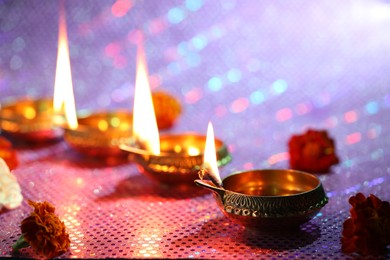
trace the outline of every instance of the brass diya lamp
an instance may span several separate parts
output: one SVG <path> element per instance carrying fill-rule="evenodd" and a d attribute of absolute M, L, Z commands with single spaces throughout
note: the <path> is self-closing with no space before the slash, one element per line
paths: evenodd
<path fill-rule="evenodd" d="M 0 126 L 3 131 L 15 137 L 35 142 L 45 141 L 62 137 L 64 130 L 60 127 L 65 123 L 64 118 L 69 111 L 69 106 L 62 106 L 64 99 L 73 99 L 73 92 L 71 83 L 70 70 L 69 52 L 67 40 L 65 16 L 62 11 L 60 14 L 59 35 L 58 47 L 57 66 L 55 80 L 54 99 L 45 98 L 39 99 L 22 99 L 2 106 L 0 110 Z"/>
<path fill-rule="evenodd" d="M 131 142 L 132 113 L 125 111 L 117 111 L 107 112 L 105 111 L 81 116 L 77 119 L 78 123 L 77 127 L 73 128 L 67 127 L 63 129 L 65 130 L 64 137 L 65 141 L 74 149 L 81 153 L 89 156 L 104 157 L 110 157 L 123 156 L 127 155 L 117 147 L 121 144 Z"/>
<path fill-rule="evenodd" d="M 308 221 L 319 212 L 322 207 L 328 202 L 324 189 L 319 179 L 314 175 L 299 171 L 293 170 L 269 169 L 263 170 L 255 170 L 239 172 L 234 173 L 222 180 L 221 185 L 209 180 L 195 180 L 196 184 L 213 192 L 218 205 L 224 215 L 234 222 L 247 227 L 260 227 L 267 230 L 271 229 L 290 228 L 294 228 Z"/>
<path fill-rule="evenodd" d="M 160 154 L 155 154 L 145 149 L 139 148 L 133 145 L 124 144 L 120 146 L 121 149 L 129 153 L 129 160 L 137 163 L 140 167 L 141 172 L 152 179 L 165 184 L 192 184 L 198 175 L 197 173 L 203 163 L 203 151 L 205 146 L 206 140 L 205 136 L 193 133 L 186 133 L 182 134 L 178 134 L 160 135 Z M 220 139 L 215 139 L 217 162 L 219 166 L 225 165 L 231 161 L 231 157 L 224 143 Z"/>
<path fill-rule="evenodd" d="M 9 103 L 7 103 L 0 108 L 0 127 L 2 131 L 18 139 L 22 139 L 27 141 L 38 142 L 52 140 L 62 137 L 63 131 L 58 125 L 62 123 L 63 117 L 55 115 L 53 108 L 53 100 L 48 98 L 33 99 L 25 98 Z"/>
<path fill-rule="evenodd" d="M 57 63 L 54 92 L 54 106 L 58 113 L 64 113 L 67 122 L 62 125 L 64 132 L 64 139 L 73 149 L 87 156 L 99 157 L 99 159 L 105 159 L 108 157 L 115 157 L 124 155 L 118 147 L 118 145 L 124 142 L 128 142 L 131 135 L 132 117 L 132 113 L 125 111 L 105 111 L 87 114 L 78 117 L 76 113 L 76 107 L 74 97 L 70 61 L 64 9 L 60 9 L 58 50 Z"/>
<path fill-rule="evenodd" d="M 127 152 L 129 160 L 137 163 L 141 172 L 157 182 L 169 185 L 186 184 L 192 184 L 197 177 L 197 173 L 203 162 L 202 153 L 205 146 L 206 137 L 201 135 L 192 133 L 172 134 L 159 135 L 149 82 L 145 55 L 142 44 L 139 43 L 137 53 L 137 68 L 134 98 L 133 121 L 133 138 L 132 142 L 120 145 L 120 149 Z M 231 158 L 228 152 L 227 148 L 221 140 L 216 140 L 215 144 L 217 147 L 216 155 L 221 166 L 230 162 Z"/>
<path fill-rule="evenodd" d="M 212 152 L 215 148 L 211 140 L 205 148 L 205 154 L 203 167 L 199 172 L 199 179 L 195 180 L 196 184 L 213 192 L 218 205 L 224 214 L 232 221 L 247 227 L 260 227 L 263 229 L 295 228 L 309 220 L 318 213 L 321 208 L 328 202 L 324 189 L 319 179 L 314 175 L 300 171 L 293 170 L 273 169 L 243 171 L 234 173 L 221 180 L 215 158 Z M 208 130 L 207 137 L 213 139 L 212 131 Z M 205 174 L 209 180 L 204 179 Z"/>

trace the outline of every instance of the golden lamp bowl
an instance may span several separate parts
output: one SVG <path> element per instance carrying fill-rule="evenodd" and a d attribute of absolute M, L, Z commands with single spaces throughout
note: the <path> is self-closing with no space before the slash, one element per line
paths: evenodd
<path fill-rule="evenodd" d="M 88 156 L 99 157 L 116 157 L 121 156 L 125 157 L 127 155 L 117 147 L 121 144 L 130 142 L 132 134 L 132 113 L 125 111 L 116 111 L 110 112 L 102 111 L 104 112 L 94 113 L 78 118 L 78 125 L 77 129 L 65 128 L 64 139 L 72 148 L 81 153 Z"/>
<path fill-rule="evenodd" d="M 203 164 L 203 153 L 205 146 L 206 136 L 190 133 L 186 133 L 182 134 L 178 134 L 160 135 L 160 155 L 155 155 L 145 150 L 129 145 L 121 145 L 120 148 L 129 153 L 129 160 L 137 163 L 142 173 L 154 180 L 160 183 L 169 185 L 188 184 L 193 184 L 198 177 L 197 173 Z M 215 139 L 217 162 L 219 166 L 223 166 L 231 161 L 231 157 L 225 144 L 220 139 Z"/>
<path fill-rule="evenodd" d="M 219 187 L 209 180 L 196 180 L 195 183 L 202 187 L 213 191 L 218 205 L 224 214 L 231 220 L 246 227 L 257 227 L 265 230 L 274 229 L 281 229 L 297 227 L 313 218 L 328 201 L 323 187 L 319 179 L 314 175 L 294 170 L 267 169 L 263 170 L 256 170 L 236 172 L 222 180 L 222 187 Z"/>
<path fill-rule="evenodd" d="M 55 116 L 53 108 L 53 100 L 48 98 L 34 99 L 24 98 L 1 106 L 0 111 L 0 127 L 2 131 L 16 138 L 34 142 L 38 142 L 52 140 L 62 137 L 63 131 L 55 121 L 62 118 Z"/>

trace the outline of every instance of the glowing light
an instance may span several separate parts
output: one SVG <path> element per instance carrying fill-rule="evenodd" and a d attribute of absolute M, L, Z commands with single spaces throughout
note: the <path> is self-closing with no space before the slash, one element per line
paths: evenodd
<path fill-rule="evenodd" d="M 112 6 L 111 11 L 113 15 L 117 17 L 121 17 L 127 14 L 130 9 L 132 8 L 133 4 L 131 0 L 117 0 Z"/>
<path fill-rule="evenodd" d="M 187 9 L 191 11 L 196 11 L 200 9 L 203 5 L 204 4 L 203 0 L 186 0 L 185 3 Z"/>
<path fill-rule="evenodd" d="M 194 88 L 185 94 L 185 101 L 189 104 L 193 104 L 197 102 L 202 98 L 203 94 L 203 93 L 201 88 Z"/>
<path fill-rule="evenodd" d="M 269 157 L 268 160 L 267 160 L 270 165 L 272 165 L 278 162 L 287 160 L 289 158 L 289 154 L 286 152 L 281 153 L 275 154 Z"/>
<path fill-rule="evenodd" d="M 215 92 L 221 89 L 222 87 L 222 80 L 218 77 L 212 77 L 208 82 L 208 87 L 210 90 Z"/>
<path fill-rule="evenodd" d="M 239 98 L 232 102 L 230 110 L 234 113 L 240 113 L 246 110 L 249 106 L 249 102 L 247 98 Z"/>
<path fill-rule="evenodd" d="M 60 11 L 59 18 L 59 32 L 58 49 L 56 69 L 54 92 L 53 108 L 56 113 L 61 114 L 65 111 L 65 117 L 69 127 L 72 129 L 76 129 L 78 126 L 74 97 L 70 63 L 68 41 L 65 14 L 63 6 Z"/>
<path fill-rule="evenodd" d="M 298 115 L 303 115 L 311 111 L 311 106 L 308 104 L 301 103 L 297 105 L 296 106 L 296 111 Z"/>
<path fill-rule="evenodd" d="M 176 24 L 177 24 L 184 20 L 186 15 L 183 10 L 177 7 L 170 9 L 168 13 L 168 19 L 171 23 Z"/>
<path fill-rule="evenodd" d="M 274 82 L 273 82 L 272 86 L 274 91 L 276 94 L 280 94 L 286 91 L 288 86 L 287 82 L 285 80 L 279 79 Z"/>
<path fill-rule="evenodd" d="M 199 149 L 195 147 L 189 147 L 187 153 L 189 154 L 187 155 L 194 156 L 199 155 L 200 153 Z"/>
<path fill-rule="evenodd" d="M 346 112 L 344 115 L 344 119 L 346 123 L 352 123 L 356 121 L 357 121 L 357 119 L 358 117 L 356 112 L 354 111 L 348 111 L 350 112 Z"/>
<path fill-rule="evenodd" d="M 109 43 L 105 48 L 105 54 L 110 57 L 114 57 L 118 55 L 120 52 L 121 48 L 119 43 L 117 43 L 111 42 L 113 43 Z"/>
<path fill-rule="evenodd" d="M 84 181 L 82 178 L 77 178 L 76 181 L 77 185 L 82 185 Z"/>
<path fill-rule="evenodd" d="M 336 116 L 332 116 L 328 118 L 327 118 L 325 122 L 325 124 L 327 127 L 328 128 L 332 128 L 336 126 L 337 126 L 338 122 L 338 118 Z"/>
<path fill-rule="evenodd" d="M 361 138 L 362 136 L 360 132 L 356 132 L 354 133 L 353 133 L 349 135 L 347 135 L 346 140 L 347 144 L 349 144 L 349 145 L 357 143 L 361 141 Z"/>
<path fill-rule="evenodd" d="M 34 108 L 30 107 L 26 107 L 23 112 L 23 114 L 26 119 L 30 119 L 30 120 L 35 118 L 36 116 L 36 110 Z"/>
<path fill-rule="evenodd" d="M 218 183 L 222 183 L 218 168 L 216 156 L 216 152 L 214 134 L 213 127 L 211 122 L 208 123 L 208 124 L 206 140 L 203 162 L 204 166 L 209 172 L 209 174 L 213 176 Z"/>
<path fill-rule="evenodd" d="M 108 128 L 108 124 L 106 120 L 99 120 L 98 125 L 99 130 L 102 131 L 106 131 Z"/>
<path fill-rule="evenodd" d="M 156 155 L 160 154 L 160 144 L 156 118 L 152 98 L 149 82 L 148 75 L 145 53 L 144 51 L 142 42 L 140 42 L 138 46 L 137 55 L 137 68 L 134 99 L 133 118 L 133 136 L 140 144 L 145 145 L 145 149 Z"/>
<path fill-rule="evenodd" d="M 69 238 L 73 241 L 82 241 L 84 236 L 83 229 L 80 221 L 78 218 L 81 207 L 76 204 L 69 204 L 71 205 L 63 206 L 63 212 L 64 212 L 61 218 L 66 226 L 68 230 L 72 230 L 69 233 Z M 76 185 L 80 187 L 78 188 L 84 187 L 85 183 L 81 178 L 77 178 L 76 183 Z M 77 246 L 75 242 L 70 245 L 70 250 L 75 251 L 79 250 L 78 244 Z M 70 185 L 75 186 L 73 180 Z M 68 180 L 72 179 L 74 178 L 68 178 L 70 179 Z"/>
<path fill-rule="evenodd" d="M 125 131 L 130 129 L 131 127 L 131 125 L 129 123 L 125 122 L 121 122 L 120 126 L 119 124 L 119 128 L 121 131 Z"/>
<path fill-rule="evenodd" d="M 368 132 L 368 136 L 370 139 L 374 139 L 378 137 L 380 135 L 381 131 L 381 126 L 376 126 L 374 127 L 369 129 Z"/>
<path fill-rule="evenodd" d="M 372 114 L 377 114 L 379 110 L 379 106 L 377 102 L 373 101 L 372 101 L 368 103 L 367 103 L 365 107 L 366 110 L 368 114 L 374 115 Z"/>
<path fill-rule="evenodd" d="M 142 42 L 144 35 L 143 37 L 143 32 L 140 30 L 131 30 L 128 34 L 128 36 L 127 37 L 130 42 L 134 44 L 138 44 L 141 40 Z"/>
<path fill-rule="evenodd" d="M 160 248 L 161 242 L 164 238 L 164 233 L 161 229 L 157 228 L 153 229 L 149 228 L 139 228 L 134 232 L 137 239 L 134 243 L 133 247 L 134 251 L 134 258 L 162 258 L 162 249 Z M 154 223 L 158 223 L 159 219 L 158 217 L 150 216 L 142 222 L 146 225 L 153 226 Z"/>
<path fill-rule="evenodd" d="M 189 51 L 188 47 L 188 43 L 184 41 L 182 42 L 180 42 L 177 47 L 177 51 L 181 56 L 185 56 L 188 52 Z"/>
<path fill-rule="evenodd" d="M 247 163 L 244 163 L 243 167 L 245 170 L 249 170 L 253 169 L 254 166 L 253 163 L 249 162 L 245 162 Z"/>
<path fill-rule="evenodd" d="M 252 92 L 250 96 L 250 99 L 251 103 L 255 104 L 259 104 L 263 102 L 265 99 L 265 97 L 263 93 L 259 90 Z"/>
<path fill-rule="evenodd" d="M 211 29 L 211 33 L 212 39 L 216 39 L 220 38 L 224 35 L 225 31 L 223 27 L 220 26 L 222 25 L 214 25 Z"/>
<path fill-rule="evenodd" d="M 232 69 L 230 70 L 229 70 L 227 74 L 227 78 L 230 82 L 235 83 L 240 81 L 242 77 L 242 74 L 240 70 L 238 69 Z"/>
<path fill-rule="evenodd" d="M 201 35 L 197 35 L 197 36 L 191 39 L 191 42 L 194 47 L 198 50 L 201 50 L 207 46 L 207 38 L 205 36 Z"/>
<path fill-rule="evenodd" d="M 276 114 L 276 119 L 281 122 L 286 121 L 292 118 L 292 112 L 290 108 L 286 108 L 279 110 Z"/>
<path fill-rule="evenodd" d="M 153 34 L 157 34 L 162 32 L 167 26 L 167 22 L 164 20 L 160 18 L 157 19 L 153 20 L 152 20 L 149 25 L 149 31 Z"/>
<path fill-rule="evenodd" d="M 121 123 L 119 118 L 117 117 L 113 117 L 112 119 L 111 117 L 110 124 L 110 125 L 114 127 L 115 128 L 119 127 L 120 123 Z"/>
<path fill-rule="evenodd" d="M 188 54 L 186 58 L 186 62 L 189 66 L 194 67 L 198 66 L 201 62 L 201 56 L 196 53 L 192 53 Z"/>

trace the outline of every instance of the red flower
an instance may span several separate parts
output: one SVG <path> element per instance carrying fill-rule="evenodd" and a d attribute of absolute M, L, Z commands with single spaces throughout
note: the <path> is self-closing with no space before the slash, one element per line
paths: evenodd
<path fill-rule="evenodd" d="M 10 142 L 5 138 L 1 136 L 0 137 L 0 157 L 4 159 L 11 171 L 17 167 L 18 163 L 17 156 L 15 151 L 12 146 L 11 142 Z"/>
<path fill-rule="evenodd" d="M 29 203 L 34 209 L 30 216 L 29 216 L 22 221 L 21 226 L 22 235 L 13 247 L 16 252 L 21 248 L 31 246 L 37 253 L 42 254 L 49 258 L 61 255 L 67 251 L 70 245 L 69 236 L 63 223 L 54 212 L 55 210 L 54 206 L 47 202 L 34 202 L 30 200 Z"/>
<path fill-rule="evenodd" d="M 174 124 L 176 120 L 180 115 L 182 110 L 179 102 L 174 97 L 167 93 L 161 91 L 152 93 L 152 96 L 157 123 L 160 130 L 171 128 Z"/>
<path fill-rule="evenodd" d="M 335 148 L 334 141 L 330 138 L 325 130 L 319 131 L 310 129 L 302 135 L 293 135 L 290 139 L 288 143 L 289 152 L 290 158 L 290 167 L 297 170 L 301 170 L 311 172 L 328 172 L 331 166 L 338 163 L 339 159 L 335 153 Z"/>
<path fill-rule="evenodd" d="M 348 218 L 343 224 L 343 228 L 341 241 L 342 245 L 342 251 L 346 253 L 351 253 L 356 252 L 365 255 L 374 255 L 382 253 L 385 251 L 387 246 L 390 245 L 390 204 L 386 201 L 382 201 L 372 194 L 366 198 L 361 192 L 350 198 L 349 203 L 353 206 L 350 210 L 351 218 Z"/>

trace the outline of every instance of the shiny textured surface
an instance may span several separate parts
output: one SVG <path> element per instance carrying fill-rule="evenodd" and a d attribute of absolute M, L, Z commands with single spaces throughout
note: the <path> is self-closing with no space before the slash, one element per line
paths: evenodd
<path fill-rule="evenodd" d="M 146 51 L 152 88 L 173 93 L 183 103 L 183 114 L 171 132 L 195 131 L 205 134 L 208 120 L 213 121 L 216 136 L 227 144 L 233 157 L 233 162 L 222 169 L 222 177 L 236 170 L 259 168 L 288 168 L 287 141 L 292 134 L 301 133 L 309 127 L 327 129 L 335 141 L 341 162 L 328 173 L 319 175 L 330 201 L 314 219 L 302 226 L 300 230 L 283 234 L 273 234 L 244 229 L 225 218 L 210 194 L 197 187 L 191 190 L 176 190 L 157 185 L 142 175 L 133 164 L 103 165 L 92 158 L 86 159 L 62 142 L 37 147 L 17 142 L 20 165 L 14 172 L 20 182 L 25 200 L 20 208 L 0 213 L 0 256 L 11 256 L 11 246 L 20 234 L 19 222 L 31 212 L 26 199 L 47 200 L 55 205 L 57 212 L 66 224 L 72 241 L 70 251 L 62 257 L 105 258 L 109 257 L 212 258 L 348 258 L 340 250 L 342 223 L 349 215 L 348 197 L 360 191 L 366 195 L 372 193 L 384 200 L 390 200 L 390 167 L 389 160 L 390 134 L 390 62 L 390 2 L 382 0 L 338 1 L 242 1 L 226 0 L 138 1 L 132 0 L 110 1 L 65 1 L 67 13 L 73 79 L 77 110 L 131 109 L 135 78 L 135 42 L 143 30 L 146 40 Z M 19 1 L 1 0 L 0 5 L 0 102 L 25 96 L 38 97 L 51 96 L 53 91 L 57 43 L 58 1 L 41 0 Z M 37 257 L 30 249 L 22 250 L 21 257 Z"/>

